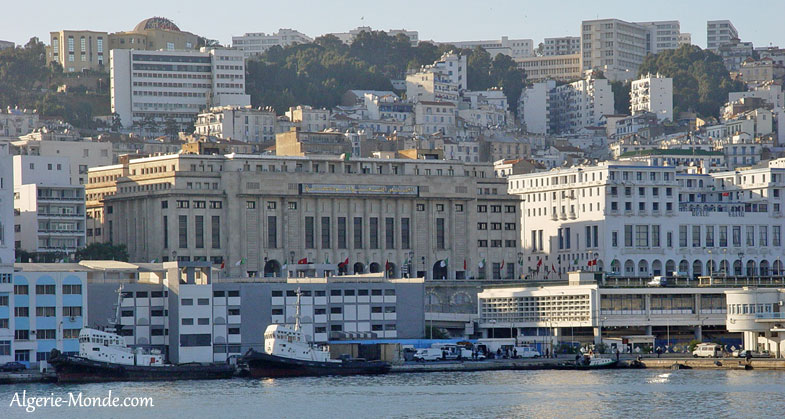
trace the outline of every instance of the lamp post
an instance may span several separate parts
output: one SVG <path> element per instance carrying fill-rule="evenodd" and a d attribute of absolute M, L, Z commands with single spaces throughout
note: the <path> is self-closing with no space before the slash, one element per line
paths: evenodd
<path fill-rule="evenodd" d="M 518 252 L 517 255 L 518 259 L 518 263 L 520 272 L 519 277 L 521 279 L 523 279 L 523 275 L 524 276 L 522 267 L 523 265 L 523 254 L 522 252 Z"/>
<path fill-rule="evenodd" d="M 744 252 L 739 252 L 738 255 L 740 264 L 739 275 L 741 275 L 744 270 L 744 261 L 743 263 Z"/>
<path fill-rule="evenodd" d="M 424 279 L 427 278 L 427 273 L 425 267 L 425 260 L 426 260 L 425 256 L 422 256 L 421 258 L 422 266 L 422 270 Z"/>
<path fill-rule="evenodd" d="M 414 253 L 413 251 L 409 251 L 408 256 L 408 262 L 409 260 L 408 267 L 408 276 L 411 277 L 411 273 L 413 269 L 413 263 Z"/>
<path fill-rule="evenodd" d="M 488 322 L 492 324 L 491 331 L 491 339 L 495 338 L 494 337 L 494 332 L 496 321 L 495 319 L 492 319 Z"/>

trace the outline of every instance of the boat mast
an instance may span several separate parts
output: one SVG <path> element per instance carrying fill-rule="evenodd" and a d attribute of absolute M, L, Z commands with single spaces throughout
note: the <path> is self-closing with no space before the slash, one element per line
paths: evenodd
<path fill-rule="evenodd" d="M 296 291 L 297 300 L 296 305 L 295 331 L 300 331 L 300 324 L 301 302 L 301 292 L 299 286 Z"/>

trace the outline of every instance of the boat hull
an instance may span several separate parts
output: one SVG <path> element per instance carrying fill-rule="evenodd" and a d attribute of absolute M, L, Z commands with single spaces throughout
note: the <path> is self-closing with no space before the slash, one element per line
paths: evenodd
<path fill-rule="evenodd" d="M 60 354 L 49 359 L 49 363 L 54 367 L 58 382 L 82 383 L 118 381 L 156 381 L 221 379 L 232 378 L 234 371 L 234 367 L 227 365 L 187 365 L 143 366 L 123 365 L 91 360 L 80 357 Z"/>
<path fill-rule="evenodd" d="M 563 363 L 556 366 L 555 369 L 572 370 L 593 370 L 612 369 L 619 368 L 619 362 L 615 360 L 607 363 L 591 365 L 587 365 L 578 363 L 578 364 L 570 362 L 571 363 Z"/>
<path fill-rule="evenodd" d="M 348 360 L 343 360 L 339 362 L 324 362 L 300 360 L 271 355 L 250 349 L 242 359 L 247 363 L 251 377 L 258 378 L 267 378 L 313 376 L 346 375 L 363 375 L 384 374 L 389 372 L 391 367 L 389 363 L 382 361 Z"/>

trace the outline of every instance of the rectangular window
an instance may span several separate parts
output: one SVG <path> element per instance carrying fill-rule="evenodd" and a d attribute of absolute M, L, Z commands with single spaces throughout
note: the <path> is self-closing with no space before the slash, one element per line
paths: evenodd
<path fill-rule="evenodd" d="M 746 226 L 746 245 L 752 247 L 750 246 L 755 246 L 754 231 L 754 226 Z"/>
<path fill-rule="evenodd" d="M 772 245 L 776 247 L 782 246 L 781 245 L 781 226 L 777 225 L 773 225 L 775 226 L 772 226 Z"/>
<path fill-rule="evenodd" d="M 660 247 L 660 226 L 658 225 L 652 225 L 651 228 L 652 237 L 651 238 L 651 246 L 654 247 Z"/>
<path fill-rule="evenodd" d="M 220 249 L 220 216 L 211 216 L 211 241 L 213 249 Z"/>
<path fill-rule="evenodd" d="M 204 217 L 198 214 L 195 218 L 195 248 L 204 248 Z"/>
<path fill-rule="evenodd" d="M 179 248 L 188 248 L 187 239 L 187 215 L 178 215 L 179 231 L 178 235 L 179 243 Z"/>
<path fill-rule="evenodd" d="M 337 230 L 338 238 L 338 249 L 347 249 L 347 226 L 346 217 L 338 217 L 338 226 L 337 224 L 338 232 Z"/>
<path fill-rule="evenodd" d="M 378 238 L 379 230 L 379 221 L 378 217 L 370 217 L 369 222 L 369 233 L 370 249 L 379 249 L 379 236 Z"/>
<path fill-rule="evenodd" d="M 363 221 L 362 217 L 354 217 L 353 226 L 353 233 L 354 249 L 363 249 Z"/>
<path fill-rule="evenodd" d="M 163 216 L 163 248 L 165 249 L 169 247 L 168 238 L 168 216 Z"/>
<path fill-rule="evenodd" d="M 732 245 L 735 247 L 740 247 L 741 245 L 741 226 L 733 226 L 732 229 Z"/>
<path fill-rule="evenodd" d="M 331 248 L 331 226 L 330 217 L 321 217 L 321 247 L 325 249 Z"/>
<path fill-rule="evenodd" d="M 305 219 L 305 247 L 311 249 L 315 247 L 314 230 L 314 217 L 308 215 Z"/>
<path fill-rule="evenodd" d="M 712 225 L 707 225 L 705 231 L 705 246 L 708 247 L 714 247 L 714 226 Z"/>
<path fill-rule="evenodd" d="M 36 316 L 39 317 L 54 317 L 56 316 L 56 312 L 55 307 L 36 307 Z"/>
<path fill-rule="evenodd" d="M 679 228 L 679 246 L 682 247 L 687 247 L 688 243 L 688 240 L 687 235 L 688 229 L 686 225 L 680 225 Z"/>
<path fill-rule="evenodd" d="M 692 247 L 701 247 L 701 226 L 699 225 L 696 225 L 692 226 Z"/>
<path fill-rule="evenodd" d="M 719 246 L 722 247 L 727 247 L 728 245 L 728 227 L 726 226 L 720 226 L 719 229 Z"/>
<path fill-rule="evenodd" d="M 28 293 L 28 285 L 14 285 L 14 294 L 17 295 L 27 295 Z"/>
<path fill-rule="evenodd" d="M 436 249 L 445 249 L 445 218 L 436 218 Z"/>
<path fill-rule="evenodd" d="M 394 218 L 390 217 L 385 217 L 385 249 L 395 249 L 395 222 Z"/>
<path fill-rule="evenodd" d="M 401 218 L 401 249 L 410 249 L 410 220 L 407 216 L 407 218 Z"/>
<path fill-rule="evenodd" d="M 759 226 L 759 246 L 765 247 L 768 246 L 768 226 Z"/>
<path fill-rule="evenodd" d="M 635 227 L 636 231 L 635 236 L 635 243 L 636 247 L 649 247 L 649 225 L 636 225 Z"/>
<path fill-rule="evenodd" d="M 267 244 L 268 248 L 277 248 L 277 216 L 268 216 L 268 225 Z"/>
<path fill-rule="evenodd" d="M 612 247 L 618 247 L 618 232 L 614 231 L 611 234 L 612 243 Z"/>
<path fill-rule="evenodd" d="M 633 247 L 633 226 L 631 225 L 625 225 L 624 228 L 624 246 L 627 247 Z"/>
<path fill-rule="evenodd" d="M 36 294 L 43 295 L 54 295 L 56 292 L 56 286 L 54 285 L 36 285 Z"/>

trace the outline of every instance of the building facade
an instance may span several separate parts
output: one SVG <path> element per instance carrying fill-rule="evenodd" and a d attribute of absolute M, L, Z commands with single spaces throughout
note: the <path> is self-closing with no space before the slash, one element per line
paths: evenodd
<path fill-rule="evenodd" d="M 259 32 L 257 33 L 247 33 L 241 36 L 232 36 L 232 47 L 237 49 L 243 52 L 244 57 L 248 57 L 262 54 L 270 48 L 276 46 L 284 47 L 296 44 L 304 44 L 313 42 L 313 39 L 302 33 L 296 30 L 290 29 L 279 29 L 278 32 L 268 34 Z"/>
<path fill-rule="evenodd" d="M 585 127 L 597 126 L 603 116 L 614 113 L 614 96 L 608 79 L 599 79 L 590 74 L 585 79 L 556 87 L 549 91 L 548 96 L 547 108 L 549 117 L 549 133 L 559 133 L 576 132 Z"/>
<path fill-rule="evenodd" d="M 630 80 L 636 76 L 638 68 L 647 53 L 648 46 L 647 39 L 648 30 L 644 26 L 616 19 L 604 19 L 600 20 L 583 21 L 581 28 L 581 49 L 582 71 L 598 69 L 604 72 L 605 76 L 611 81 Z"/>
<path fill-rule="evenodd" d="M 539 81 L 549 79 L 565 81 L 572 81 L 581 78 L 582 73 L 581 68 L 581 57 L 579 53 L 573 54 L 564 54 L 527 57 L 516 60 L 519 68 L 524 70 L 528 80 Z"/>
<path fill-rule="evenodd" d="M 730 20 L 716 20 L 712 21 L 707 21 L 707 49 L 717 52 L 720 46 L 731 42 L 731 40 L 740 38 L 737 30 Z"/>
<path fill-rule="evenodd" d="M 5 109 L 0 109 L 0 137 L 17 137 L 25 135 L 40 127 L 39 114 L 34 110 L 21 109 L 9 107 Z"/>
<path fill-rule="evenodd" d="M 303 259 L 335 265 L 342 262 L 341 273 L 389 272 L 389 277 L 414 276 L 431 278 L 517 278 L 516 264 L 518 249 L 518 199 L 506 193 L 506 181 L 494 177 L 492 165 L 439 160 L 378 159 L 342 159 L 337 156 L 311 157 L 170 155 L 129 161 L 126 165 L 92 169 L 87 194 L 91 228 L 102 228 L 102 241 L 127 244 L 131 260 L 205 260 L 224 264 L 229 275 L 280 276 L 283 266 Z"/>
<path fill-rule="evenodd" d="M 544 39 L 543 44 L 542 55 L 546 56 L 567 55 L 580 55 L 580 37 L 564 36 L 566 37 L 546 38 Z"/>
<path fill-rule="evenodd" d="M 633 115 L 643 112 L 650 112 L 655 114 L 660 121 L 673 120 L 673 79 L 657 75 L 650 74 L 633 81 L 631 85 L 630 97 L 631 111 Z"/>
<path fill-rule="evenodd" d="M 125 49 L 146 50 L 150 51 L 163 50 L 171 51 L 178 50 L 194 50 L 199 48 L 199 37 L 192 33 L 180 30 L 180 28 L 169 19 L 162 17 L 154 17 L 143 20 L 139 23 L 130 31 L 113 33 L 108 35 L 110 49 Z"/>
<path fill-rule="evenodd" d="M 162 133 L 166 120 L 173 120 L 181 130 L 195 122 L 198 114 L 205 108 L 230 105 L 245 106 L 250 105 L 250 97 L 245 92 L 245 66 L 242 53 L 238 50 L 203 48 L 198 51 L 142 51 L 127 49 L 116 49 L 111 51 L 111 100 L 112 112 L 117 113 L 123 126 L 130 127 L 153 119 Z"/>
<path fill-rule="evenodd" d="M 647 45 L 647 53 L 652 54 L 656 54 L 665 50 L 677 49 L 681 43 L 680 40 L 680 22 L 675 19 L 670 21 L 636 22 L 639 25 L 644 27 L 647 31 L 646 37 Z"/>
<path fill-rule="evenodd" d="M 507 55 L 514 59 L 519 59 L 534 56 L 534 47 L 532 39 L 510 39 L 506 36 L 502 36 L 500 40 L 489 40 L 467 41 L 448 42 L 444 44 L 452 45 L 458 48 L 467 49 L 472 49 L 477 47 L 481 47 L 489 53 L 493 59 L 498 54 Z"/>
<path fill-rule="evenodd" d="M 252 143 L 271 143 L 275 141 L 276 125 L 277 118 L 275 112 L 272 108 L 254 108 L 250 106 L 227 106 L 223 107 L 214 107 L 198 115 L 195 125 L 195 133 L 206 136 L 213 136 L 223 139 L 229 139 Z"/>
<path fill-rule="evenodd" d="M 62 66 L 64 72 L 81 72 L 87 70 L 104 71 L 109 63 L 108 32 L 62 30 L 57 32 L 50 32 L 50 45 L 47 49 L 48 61 L 57 63 Z"/>
<path fill-rule="evenodd" d="M 509 177 L 510 193 L 520 195 L 523 201 L 521 229 L 525 263 L 541 277 L 549 271 L 559 273 L 571 270 L 592 268 L 623 277 L 680 276 L 694 278 L 705 275 L 762 276 L 782 275 L 783 183 L 785 175 L 777 160 L 768 167 L 703 174 L 679 173 L 674 166 L 652 166 L 620 162 Z M 549 268 L 536 269 L 538 264 Z"/>

